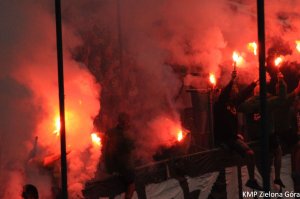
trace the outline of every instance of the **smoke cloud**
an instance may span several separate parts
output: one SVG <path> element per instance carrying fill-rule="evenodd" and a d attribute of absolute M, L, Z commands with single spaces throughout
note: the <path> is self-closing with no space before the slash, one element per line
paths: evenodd
<path fill-rule="evenodd" d="M 101 98 L 102 108 L 96 126 L 105 131 L 114 125 L 119 112 L 126 111 L 135 116 L 133 120 L 138 130 L 138 135 L 133 136 L 139 144 L 139 151 L 153 151 L 156 142 L 149 144 L 144 144 L 143 140 L 151 140 L 155 137 L 160 137 L 162 131 L 154 131 L 157 118 L 168 118 L 179 124 L 179 111 L 187 104 L 174 100 L 182 85 L 205 89 L 208 85 L 208 76 L 210 72 L 217 76 L 217 86 L 221 87 L 228 82 L 233 67 L 232 54 L 236 50 L 243 58 L 243 62 L 238 68 L 239 80 L 241 84 L 247 84 L 258 78 L 258 58 L 253 53 L 253 49 L 249 49 L 248 43 L 257 41 L 257 30 L 256 3 L 250 0 L 192 1 L 187 2 L 179 1 L 138 1 L 134 0 L 118 1 L 104 1 L 99 2 L 91 1 L 86 2 L 78 1 L 67 9 L 69 26 L 77 27 L 83 39 L 83 46 L 74 53 L 76 58 L 87 65 L 103 88 Z M 294 9 L 299 7 L 299 3 L 292 1 L 278 1 L 273 4 L 266 3 L 266 31 L 268 48 L 274 44 L 274 37 L 280 37 L 290 42 L 291 47 L 297 37 L 294 33 L 300 27 Z M 143 139 L 138 138 L 142 135 Z"/>
<path fill-rule="evenodd" d="M 239 80 L 242 85 L 258 78 L 258 59 L 248 47 L 248 43 L 257 41 L 256 2 L 251 0 L 213 0 L 209 1 L 153 0 L 144 1 L 132 0 L 75 0 L 62 3 L 64 45 L 65 89 L 69 178 L 69 187 L 72 198 L 80 197 L 84 182 L 93 177 L 100 154 L 100 149 L 91 142 L 90 134 L 95 130 L 105 131 L 115 125 L 117 116 L 121 112 L 128 112 L 136 129 L 129 136 L 136 141 L 136 157 L 148 161 L 161 145 L 170 146 L 176 139 L 175 129 L 181 128 L 180 113 L 187 103 L 177 97 L 185 94 L 179 90 L 182 86 L 186 87 L 207 88 L 209 72 L 217 76 L 217 86 L 221 87 L 228 82 L 233 67 L 232 55 L 233 51 L 239 51 L 244 61 L 238 68 Z M 17 186 L 15 190 L 21 191 L 22 185 L 31 182 L 37 185 L 44 197 L 51 197 L 52 176 L 39 174 L 37 165 L 44 165 L 46 159 L 53 168 L 59 159 L 59 138 L 55 133 L 58 114 L 58 97 L 54 6 L 52 1 L 39 2 L 30 0 L 20 2 L 5 0 L 1 2 L 0 19 L 1 24 L 0 39 L 1 46 L 0 51 L 1 62 L 0 77 L 0 104 L 2 112 L 0 129 L 0 167 L 1 173 L 0 198 L 18 198 L 18 193 L 10 191 L 11 185 Z M 299 40 L 300 17 L 297 12 L 300 8 L 300 3 L 295 0 L 277 0 L 266 3 L 266 28 L 267 50 L 277 43 L 275 38 L 279 38 L 292 49 L 285 55 L 288 63 L 299 62 L 299 54 L 295 48 L 295 40 Z M 299 64 L 293 64 L 294 70 L 299 72 Z M 34 163 L 26 164 L 30 158 L 39 163 Z M 37 135 L 38 139 L 36 146 L 34 140 Z"/>
<path fill-rule="evenodd" d="M 59 116 L 58 109 L 58 93 L 57 72 L 56 49 L 54 6 L 51 2 L 38 3 L 34 1 L 19 2 L 9 1 L 3 1 L 1 8 L 1 21 L 5 19 L 1 31 L 1 65 L 5 66 L 1 68 L 1 97 L 0 102 L 3 113 L 1 120 L 1 153 L 0 163 L 1 173 L 0 198 L 20 198 L 23 184 L 30 183 L 35 185 L 39 188 L 41 198 L 53 198 L 52 190 L 55 183 L 59 185 L 60 143 L 59 137 L 55 134 L 56 126 L 55 122 Z M 90 135 L 93 131 L 93 119 L 97 114 L 100 108 L 99 97 L 100 87 L 84 65 L 74 61 L 71 57 L 69 50 L 80 44 L 80 40 L 70 27 L 64 26 L 63 32 L 64 36 L 65 95 L 66 111 L 66 129 L 67 133 L 69 193 L 71 198 L 80 198 L 84 183 L 94 176 L 100 153 L 100 148 L 93 143 Z"/>

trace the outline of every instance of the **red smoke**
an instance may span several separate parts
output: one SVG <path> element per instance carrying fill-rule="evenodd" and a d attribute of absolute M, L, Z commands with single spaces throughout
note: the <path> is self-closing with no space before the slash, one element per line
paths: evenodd
<path fill-rule="evenodd" d="M 133 120 L 138 130 L 138 134 L 128 135 L 135 139 L 138 150 L 135 154 L 140 158 L 149 159 L 160 145 L 170 146 L 178 140 L 178 130 L 181 129 L 179 113 L 185 107 L 189 106 L 188 102 L 175 99 L 182 86 L 193 86 L 197 88 L 207 88 L 209 75 L 214 74 L 220 87 L 229 81 L 232 69 L 232 51 L 238 51 L 244 62 L 237 68 L 240 83 L 247 83 L 258 78 L 257 52 L 253 42 L 257 40 L 256 2 L 251 0 L 214 0 L 210 1 L 154 0 L 143 1 L 133 0 L 120 1 L 121 31 L 118 32 L 116 1 L 75 0 L 63 3 L 63 20 L 67 143 L 68 149 L 69 183 L 70 197 L 75 198 L 80 194 L 84 183 L 93 176 L 101 152 L 98 144 L 94 145 L 90 134 L 94 132 L 93 119 L 99 113 L 100 105 L 103 113 L 100 117 L 106 124 L 105 129 L 113 126 L 119 112 L 126 111 L 133 115 Z M 0 153 L 5 155 L 0 156 L 0 172 L 7 174 L 1 177 L 0 198 L 17 198 L 22 185 L 29 181 L 39 186 L 42 191 L 41 196 L 49 195 L 50 178 L 25 171 L 24 164 L 33 148 L 34 137 L 38 136 L 38 158 L 59 155 L 59 137 L 52 132 L 57 132 L 58 100 L 56 50 L 53 1 L 37 2 L 33 0 L 15 2 L 4 0 L 0 12 L 5 22 L 1 27 L 0 48 L 1 63 L 0 80 L 5 86 L 1 89 L 0 102 L 3 113 L 2 118 L 5 122 L 1 127 L 1 144 Z M 294 45 L 299 43 L 300 20 L 298 15 L 300 3 L 293 0 L 266 2 L 266 35 L 267 49 L 273 45 L 274 37 L 282 38 L 293 49 L 284 58 L 285 62 L 299 61 L 299 52 Z M 119 65 L 120 52 L 118 39 L 119 32 L 122 36 L 123 67 Z M 173 72 L 179 68 L 180 73 Z"/>

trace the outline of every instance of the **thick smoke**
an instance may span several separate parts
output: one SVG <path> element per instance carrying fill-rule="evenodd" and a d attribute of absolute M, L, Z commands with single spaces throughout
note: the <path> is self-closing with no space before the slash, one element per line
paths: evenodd
<path fill-rule="evenodd" d="M 86 64 L 103 87 L 101 98 L 102 110 L 95 124 L 102 130 L 112 127 L 119 112 L 126 111 L 133 115 L 133 120 L 138 130 L 138 134 L 134 136 L 139 146 L 139 154 L 143 151 L 154 151 L 156 147 L 161 144 L 159 140 L 165 128 L 156 124 L 160 118 L 167 118 L 179 125 L 179 113 L 182 107 L 181 102 L 175 100 L 182 84 L 199 88 L 208 88 L 208 73 L 214 73 L 217 77 L 219 88 L 228 82 L 233 67 L 232 55 L 233 51 L 238 51 L 243 58 L 243 63 L 238 68 L 240 84 L 246 84 L 258 78 L 258 59 L 248 47 L 248 43 L 257 41 L 257 29 L 256 2 L 249 0 L 229 0 L 207 1 L 192 0 L 188 2 L 170 0 L 136 1 L 138 0 L 108 1 L 77 1 L 68 6 L 66 18 L 71 27 L 76 27 L 84 42 L 82 46 L 74 52 L 74 56 Z M 293 43 L 295 39 L 298 27 L 297 16 L 294 11 L 300 6 L 296 1 L 278 1 L 274 3 L 266 3 L 266 31 L 268 48 L 272 45 L 274 37 L 281 37 Z M 157 137 L 157 142 L 152 142 L 145 144 L 144 140 L 152 140 Z M 158 126 L 162 130 L 153 130 Z M 293 28 L 285 28 L 289 25 Z"/>
<path fill-rule="evenodd" d="M 237 51 L 243 56 L 244 62 L 238 69 L 240 83 L 248 83 L 258 77 L 258 58 L 248 48 L 247 44 L 257 40 L 256 0 L 213 0 L 209 1 L 155 0 L 140 1 L 136 0 L 75 0 L 62 2 L 64 36 L 65 82 L 66 110 L 69 172 L 69 185 L 72 198 L 76 198 L 86 180 L 92 177 L 100 151 L 92 145 L 89 135 L 92 131 L 92 121 L 99 111 L 99 98 L 101 102 L 101 110 L 94 123 L 98 130 L 104 131 L 115 125 L 118 113 L 124 111 L 129 112 L 137 130 L 130 135 L 136 141 L 137 147 L 136 155 L 143 159 L 149 159 L 160 145 L 170 146 L 176 138 L 175 129 L 180 128 L 180 111 L 187 105 L 180 98 L 184 93 L 179 91 L 182 86 L 192 86 L 198 88 L 207 88 L 209 72 L 217 76 L 217 86 L 221 87 L 228 82 L 232 68 L 232 52 Z M 1 107 L 4 113 L 1 119 L 1 145 L 0 156 L 1 180 L 0 197 L 9 198 L 11 184 L 15 184 L 17 190 L 21 190 L 20 186 L 35 176 L 36 172 L 32 171 L 29 177 L 27 169 L 24 165 L 31 151 L 40 159 L 46 156 L 53 159 L 59 154 L 59 138 L 55 134 L 55 122 L 58 112 L 55 30 L 53 8 L 53 1 L 38 2 L 33 0 L 21 1 L 13 1 L 3 0 L 1 4 L 1 38 L 1 70 L 0 76 L 1 88 Z M 266 27 L 267 49 L 271 48 L 279 41 L 273 38 L 278 38 L 288 45 L 291 50 L 286 57 L 288 62 L 299 61 L 299 54 L 295 50 L 295 40 L 299 40 L 300 18 L 298 12 L 300 4 L 297 0 L 276 0 L 271 2 L 266 2 Z M 38 136 L 37 153 L 33 149 L 35 136 Z M 50 182 L 46 183 L 39 183 L 39 187 L 47 187 Z M 295 70 L 299 72 L 299 64 L 294 64 Z M 94 83 L 94 77 L 101 86 L 101 94 L 99 85 Z M 45 197 L 50 194 L 50 189 L 44 193 Z M 48 176 L 38 175 L 41 180 Z"/>
<path fill-rule="evenodd" d="M 39 3 L 35 1 L 18 2 L 10 1 L 3 1 L 1 7 L 1 20 L 5 20 L 1 29 L 1 79 L 1 107 L 3 115 L 1 119 L 1 139 L 0 162 L 1 174 L 0 197 L 5 199 L 20 198 L 23 184 L 32 183 L 38 187 L 41 198 L 52 198 L 51 192 L 55 183 L 59 184 L 60 144 L 59 138 L 55 133 L 56 128 L 55 122 L 59 115 L 58 110 L 58 94 L 56 48 L 54 4 L 49 2 Z M 85 182 L 93 177 L 101 151 L 98 146 L 93 144 L 90 135 L 93 131 L 93 119 L 97 114 L 100 107 L 99 100 L 100 87 L 96 84 L 94 79 L 85 66 L 72 60 L 70 51 L 81 42 L 70 27 L 63 26 L 64 44 L 65 88 L 66 120 L 68 163 L 69 192 L 71 198 L 79 198 Z"/>

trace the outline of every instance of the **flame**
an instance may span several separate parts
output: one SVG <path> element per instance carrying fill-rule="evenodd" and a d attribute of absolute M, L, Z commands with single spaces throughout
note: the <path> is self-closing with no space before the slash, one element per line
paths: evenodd
<path fill-rule="evenodd" d="M 282 56 L 278 56 L 280 57 L 275 58 L 274 62 L 275 66 L 279 68 L 284 59 L 283 58 Z"/>
<path fill-rule="evenodd" d="M 54 118 L 54 128 L 53 135 L 54 133 L 57 137 L 58 136 L 60 135 L 61 125 L 60 116 L 57 112 L 56 115 Z M 66 110 L 65 113 L 65 124 L 70 123 L 70 118 L 72 118 L 72 114 L 71 112 Z"/>
<path fill-rule="evenodd" d="M 239 54 L 235 51 L 234 50 L 232 57 L 234 62 L 237 62 L 239 58 Z"/>
<path fill-rule="evenodd" d="M 296 45 L 296 48 L 299 53 L 300 53 L 300 40 L 296 40 L 298 41 L 295 41 Z"/>
<path fill-rule="evenodd" d="M 91 135 L 91 139 L 94 145 L 99 146 L 101 146 L 101 139 L 97 133 L 92 133 Z"/>
<path fill-rule="evenodd" d="M 214 74 L 212 73 L 210 73 L 209 78 L 210 83 L 214 86 L 216 85 L 216 79 Z"/>
<path fill-rule="evenodd" d="M 240 66 L 243 62 L 243 57 L 236 51 L 234 51 L 232 57 L 232 58 L 234 62 L 235 67 L 236 66 Z"/>
<path fill-rule="evenodd" d="M 254 55 L 257 55 L 257 46 L 256 42 L 250 42 L 252 43 L 248 43 L 248 49 L 253 52 Z"/>
<path fill-rule="evenodd" d="M 60 116 L 56 116 L 54 120 L 54 124 L 55 128 L 53 132 L 56 136 L 59 136 L 60 134 L 61 125 L 60 120 Z"/>
<path fill-rule="evenodd" d="M 183 133 L 182 130 L 179 130 L 177 134 L 177 140 L 178 142 L 182 141 L 183 137 Z"/>

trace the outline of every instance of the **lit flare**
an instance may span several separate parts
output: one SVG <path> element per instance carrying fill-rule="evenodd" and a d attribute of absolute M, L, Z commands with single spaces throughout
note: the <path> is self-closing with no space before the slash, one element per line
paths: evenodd
<path fill-rule="evenodd" d="M 275 58 L 274 62 L 275 66 L 279 68 L 284 60 L 285 59 L 281 56 L 280 56 L 276 58 Z"/>
<path fill-rule="evenodd" d="M 212 73 L 210 73 L 209 78 L 210 83 L 214 86 L 216 85 L 216 78 L 214 74 Z"/>
<path fill-rule="evenodd" d="M 101 146 L 101 139 L 98 135 L 97 133 L 92 133 L 91 136 L 92 143 L 97 146 Z"/>
<path fill-rule="evenodd" d="M 256 42 L 250 42 L 252 43 L 248 43 L 248 49 L 252 52 L 253 52 L 254 55 L 257 55 L 257 46 Z"/>
<path fill-rule="evenodd" d="M 177 134 L 177 141 L 179 142 L 183 140 L 183 134 L 182 130 L 179 130 Z"/>
<path fill-rule="evenodd" d="M 300 40 L 296 40 L 298 41 L 295 41 L 296 45 L 296 49 L 300 54 Z"/>
<path fill-rule="evenodd" d="M 236 51 L 234 51 L 232 57 L 234 63 L 233 64 L 235 69 L 238 65 L 239 67 L 243 62 L 243 57 Z"/>
<path fill-rule="evenodd" d="M 57 136 L 61 135 L 60 134 L 61 125 L 60 121 L 60 117 L 58 116 L 56 116 L 54 122 L 55 129 L 54 129 L 53 133 Z"/>

